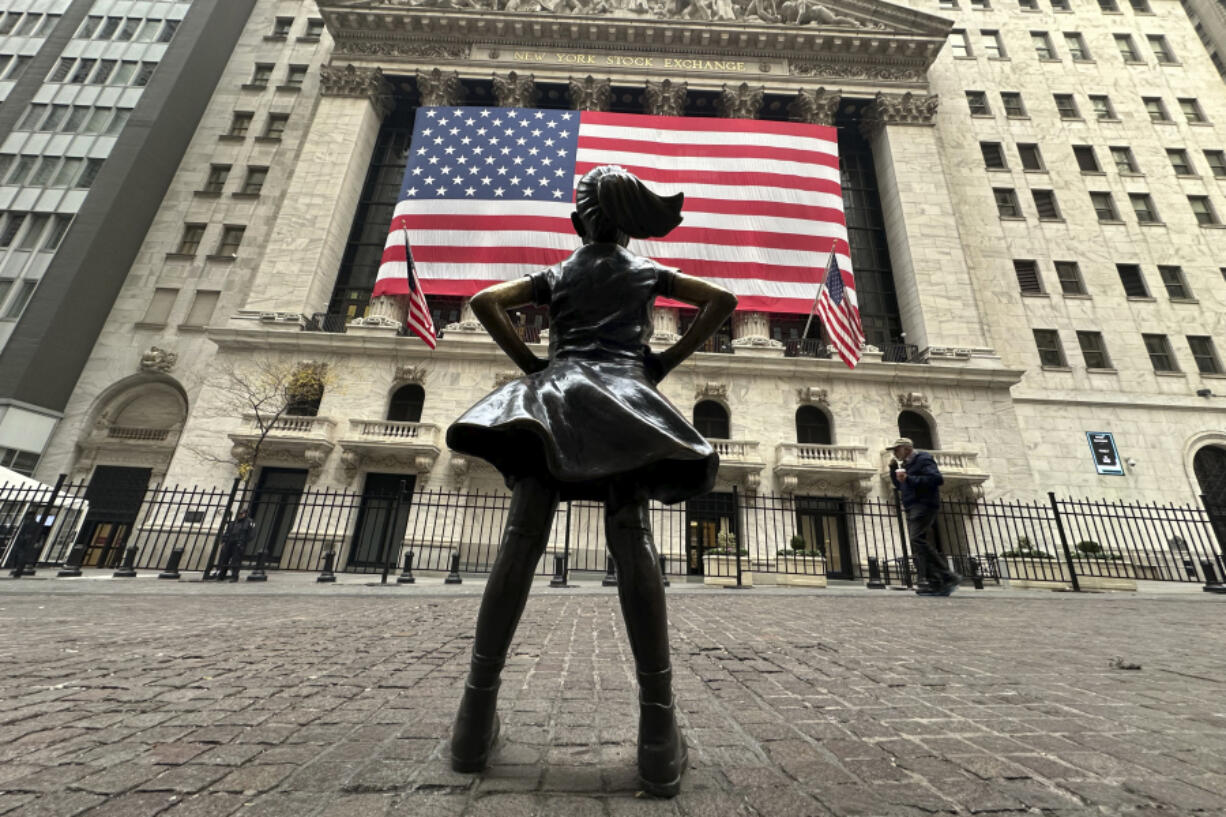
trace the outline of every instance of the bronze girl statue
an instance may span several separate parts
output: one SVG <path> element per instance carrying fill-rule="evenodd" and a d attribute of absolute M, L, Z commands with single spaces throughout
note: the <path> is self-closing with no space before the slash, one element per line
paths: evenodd
<path fill-rule="evenodd" d="M 625 250 L 629 238 L 663 237 L 681 222 L 682 194 L 661 198 L 621 167 L 605 166 L 588 171 L 578 185 L 572 222 L 584 245 L 561 263 L 533 275 L 487 288 L 472 299 L 473 311 L 497 343 L 526 374 L 480 400 L 447 430 L 447 444 L 455 451 L 480 457 L 497 467 L 513 490 L 507 523 L 478 614 L 471 666 L 452 735 L 451 760 L 455 771 L 474 772 L 484 769 L 499 734 L 496 700 L 500 674 L 560 499 L 604 501 L 607 544 L 617 568 L 619 597 L 641 686 L 637 765 L 642 789 L 657 796 L 676 796 L 688 754 L 675 720 L 664 590 L 648 514 L 649 499 L 675 504 L 712 489 L 719 461 L 709 442 L 655 388 L 659 381 L 710 337 L 735 309 L 736 297 L 726 290 Z M 657 355 L 649 350 L 652 306 L 657 294 L 699 307 L 697 317 L 677 343 Z M 530 304 L 550 307 L 549 360 L 538 359 L 514 331 L 506 310 Z"/>

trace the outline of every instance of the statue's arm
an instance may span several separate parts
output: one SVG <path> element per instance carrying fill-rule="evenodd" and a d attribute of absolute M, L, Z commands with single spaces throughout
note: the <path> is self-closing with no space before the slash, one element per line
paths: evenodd
<path fill-rule="evenodd" d="M 685 333 L 675 344 L 659 353 L 658 358 L 665 375 L 697 350 L 721 327 L 737 306 L 737 298 L 733 293 L 708 281 L 678 272 L 674 274 L 672 298 L 699 307 L 698 314 Z"/>
<path fill-rule="evenodd" d="M 539 371 L 547 366 L 547 361 L 536 356 L 523 341 L 511 323 L 508 310 L 531 304 L 533 297 L 533 287 L 530 279 L 526 277 L 491 286 L 472 297 L 470 304 L 475 315 L 496 342 L 520 369 L 527 373 Z"/>

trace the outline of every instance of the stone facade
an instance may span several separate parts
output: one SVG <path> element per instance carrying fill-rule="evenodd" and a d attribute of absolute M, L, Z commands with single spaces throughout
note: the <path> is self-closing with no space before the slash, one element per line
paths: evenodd
<path fill-rule="evenodd" d="M 183 394 L 188 409 L 174 429 L 179 441 L 148 461 L 157 480 L 224 485 L 236 475 L 233 451 L 247 432 L 217 374 L 266 364 L 325 363 L 334 374 L 313 421 L 267 448 L 256 466 L 302 468 L 315 486 L 361 490 L 365 472 L 417 474 L 417 487 L 504 490 L 492 468 L 450 455 L 441 439 L 446 426 L 511 368 L 484 331 L 449 330 L 434 351 L 384 325 L 403 305 L 382 303 L 346 333 L 310 331 L 303 317 L 326 309 L 391 86 L 411 77 L 438 99 L 455 98 L 455 78 L 493 80 L 497 94 L 528 101 L 532 82 L 572 86 L 579 108 L 607 106 L 607 85 L 643 87 L 649 109 L 680 114 L 687 89 L 718 93 L 726 115 L 750 115 L 765 94 L 793 98 L 796 119 L 830 122 L 842 99 L 866 102 L 862 128 L 872 147 L 903 327 L 923 362 L 887 362 L 872 348 L 853 372 L 836 360 L 785 356 L 762 315 L 737 316 L 731 353 L 698 353 L 665 381 L 661 390 L 686 414 L 698 399 L 714 399 L 731 414 L 720 488 L 852 497 L 887 495 L 884 446 L 898 434 L 899 411 L 911 410 L 931 420 L 937 451 L 959 455 L 949 490 L 964 496 L 1035 498 L 1046 492 L 1193 502 L 1200 491 L 1190 465 L 1198 448 L 1226 440 L 1226 377 L 1199 373 L 1184 336 L 1210 336 L 1225 356 L 1226 279 L 1219 267 L 1226 231 L 1197 225 L 1186 196 L 1205 195 L 1226 216 L 1226 200 L 1201 151 L 1226 149 L 1226 93 L 1187 18 L 1174 0 L 1152 0 L 1154 14 L 1105 14 L 1092 4 L 1022 14 L 1011 3 L 984 10 L 923 0 L 904 5 L 864 2 L 783 4 L 793 18 L 785 22 L 768 2 L 685 20 L 650 7 L 591 17 L 592 4 L 474 9 L 469 2 L 266 2 L 257 6 L 39 469 L 45 479 L 63 471 L 84 479 L 97 464 L 132 464 L 134 455 L 109 448 L 82 453 L 100 417 L 129 390 L 159 381 Z M 834 444 L 858 450 L 844 469 L 804 469 L 789 460 L 800 405 L 816 405 L 830 416 Z M 392 392 L 414 376 L 426 390 L 421 433 L 398 451 L 379 444 L 366 422 L 384 419 Z M 183 324 L 191 298 L 181 296 L 164 327 L 140 324 L 155 288 L 222 293 L 206 328 Z M 955 57 L 944 40 L 951 25 L 979 41 L 981 29 L 1000 31 L 1007 58 Z M 1129 464 L 1124 476 L 1096 476 L 1085 432 L 1111 431 Z M 275 60 L 274 77 L 293 64 L 310 66 L 301 89 L 244 87 L 255 63 Z M 1076 331 L 1102 332 L 1113 367 L 1088 371 L 1078 350 Z M 1155 373 L 1140 334 L 1168 334 L 1180 372 Z M 1041 368 L 1032 330 L 1057 329 L 1069 366 Z M 1078 261 L 1088 297 L 1062 296 L 1053 262 Z M 1140 264 L 1153 298 L 1126 298 L 1115 264 Z M 1171 300 L 1158 276 L 1157 265 L 1180 265 L 1194 299 Z M 197 194 L 210 164 L 231 163 L 236 172 L 220 197 Z M 1126 194 L 1149 192 L 1164 223 L 1138 226 Z M 1099 224 L 1088 192 L 1113 191 L 1123 223 Z M 235 258 L 208 257 L 224 226 L 247 228 Z M 1020 294 L 1014 260 L 1037 260 L 1042 294 Z M 1148 64 L 1122 65 L 1112 35 L 1131 32 Z M 1054 190 L 1062 218 L 1039 220 L 1028 190 Z M 1130 146 L 1143 175 L 1120 176 L 1107 153 L 1112 146 Z M 1181 64 L 1155 67 L 1145 35 L 1163 34 Z M 1023 217 L 1000 218 L 992 187 L 1016 188 Z M 199 254 L 177 254 L 185 223 L 208 225 Z M 258 196 L 235 193 L 246 165 L 269 168 Z M 1069 146 L 1093 145 L 1105 173 L 1082 174 Z M 1165 150 L 1186 147 L 1199 177 L 1176 177 Z M 1176 122 L 1151 124 L 1140 99 L 1161 95 Z M 1029 32 L 1049 30 L 1060 60 L 1040 62 Z M 1040 144 L 1044 170 L 1022 170 L 1016 144 Z M 1008 169 L 987 170 L 979 142 L 1001 142 Z M 1095 61 L 1072 61 L 1063 32 L 1081 33 Z M 1093 119 L 1090 94 L 1109 94 L 1119 121 Z M 1060 119 L 1051 94 L 1073 94 L 1084 118 Z M 999 92 L 1021 92 L 1028 116 L 1006 118 Z M 277 141 L 258 137 L 270 112 L 290 115 Z M 1179 98 L 1197 98 L 1208 124 L 1183 122 Z M 178 359 L 168 372 L 140 363 L 153 346 Z M 992 114 L 971 116 L 965 91 L 986 91 Z M 246 137 L 227 136 L 235 111 L 254 114 Z M 678 330 L 676 312 L 661 310 L 661 336 Z M 293 17 L 289 37 L 270 37 L 277 18 Z M 301 36 L 316 17 L 328 22 L 320 38 Z"/>

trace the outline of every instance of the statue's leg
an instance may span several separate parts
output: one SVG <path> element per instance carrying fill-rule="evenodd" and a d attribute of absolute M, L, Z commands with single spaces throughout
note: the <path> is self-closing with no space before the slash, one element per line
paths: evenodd
<path fill-rule="evenodd" d="M 644 495 L 612 490 L 606 505 L 606 534 L 610 550 L 617 566 L 619 597 L 636 665 L 640 690 L 640 712 L 638 750 L 639 782 L 649 794 L 671 798 L 679 792 L 681 779 L 688 762 L 685 742 L 677 726 L 672 691 L 666 603 L 663 584 L 651 530 L 648 501 Z"/>
<path fill-rule="evenodd" d="M 525 605 L 537 563 L 546 546 L 558 498 L 557 492 L 539 480 L 524 478 L 516 482 L 501 544 L 487 583 L 478 615 L 470 670 L 456 718 L 451 745 L 451 766 L 458 772 L 476 772 L 484 769 L 498 736 L 499 726 L 496 709 L 499 678 L 508 648 Z"/>

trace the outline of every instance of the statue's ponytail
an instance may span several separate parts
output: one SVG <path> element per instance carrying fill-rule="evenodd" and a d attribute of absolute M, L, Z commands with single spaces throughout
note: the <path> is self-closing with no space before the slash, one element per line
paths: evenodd
<path fill-rule="evenodd" d="M 682 222 L 681 210 L 684 194 L 663 197 L 655 194 L 630 172 L 618 166 L 606 165 L 592 169 L 579 182 L 576 195 L 576 213 L 586 231 L 589 241 L 614 241 L 618 232 L 634 238 L 662 237 Z"/>

